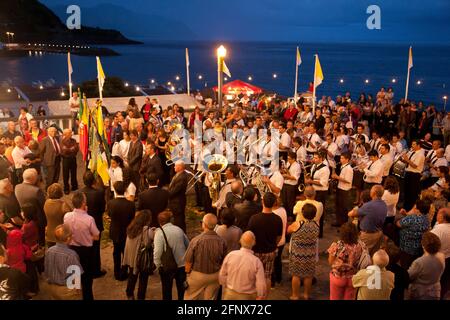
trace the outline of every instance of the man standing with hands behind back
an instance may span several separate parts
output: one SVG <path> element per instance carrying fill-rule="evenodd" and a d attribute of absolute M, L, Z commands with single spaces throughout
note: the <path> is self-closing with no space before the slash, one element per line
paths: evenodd
<path fill-rule="evenodd" d="M 42 161 L 42 164 L 45 170 L 46 180 L 46 190 L 52 183 L 58 183 L 60 174 L 61 154 L 61 147 L 57 137 L 56 138 L 57 130 L 55 127 L 49 127 L 48 130 L 48 136 L 41 141 L 40 146 L 40 153 Z"/>

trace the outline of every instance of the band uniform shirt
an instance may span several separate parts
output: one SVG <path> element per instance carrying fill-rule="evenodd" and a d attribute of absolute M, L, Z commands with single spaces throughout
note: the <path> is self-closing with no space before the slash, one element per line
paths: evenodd
<path fill-rule="evenodd" d="M 322 143 L 322 141 L 320 137 L 315 133 L 313 134 L 308 134 L 306 137 L 306 145 L 305 145 L 307 152 L 313 153 L 317 151 L 318 145 L 319 147 Z"/>
<path fill-rule="evenodd" d="M 334 158 L 337 154 L 338 149 L 338 145 L 334 142 L 332 142 L 329 144 L 326 142 L 325 141 L 322 145 L 322 147 L 332 154 L 331 158 L 327 153 L 327 158 L 329 166 L 332 168 L 336 168 L 336 163 Z"/>
<path fill-rule="evenodd" d="M 341 167 L 341 173 L 340 171 L 339 177 L 343 179 L 349 183 L 342 182 L 344 181 L 339 180 L 337 188 L 341 190 L 348 191 L 352 189 L 353 173 L 353 169 L 349 163 L 347 163 Z"/>
<path fill-rule="evenodd" d="M 306 150 L 304 146 L 300 146 L 297 150 L 293 149 L 294 152 L 296 152 L 296 157 L 298 162 L 306 162 L 306 158 L 307 154 Z"/>
<path fill-rule="evenodd" d="M 324 162 L 319 165 L 314 164 L 312 167 L 311 174 L 311 180 L 315 180 L 320 182 L 321 186 L 313 184 L 313 188 L 317 191 L 327 191 L 328 189 L 329 180 L 330 176 L 330 170 L 328 166 Z"/>
<path fill-rule="evenodd" d="M 298 162 L 294 162 L 291 164 L 287 163 L 287 168 L 290 176 L 295 177 L 296 180 L 284 179 L 284 184 L 295 186 L 298 184 L 298 179 L 300 178 L 301 172 L 301 167 L 299 163 Z"/>
<path fill-rule="evenodd" d="M 408 164 L 406 171 L 408 172 L 421 174 L 423 171 L 425 162 L 425 158 L 424 149 L 423 150 L 422 148 L 418 150 L 408 154 L 410 161 L 414 163 L 417 167 L 415 168 Z"/>
<path fill-rule="evenodd" d="M 384 170 L 384 163 L 379 159 L 375 160 L 377 161 L 371 163 L 368 168 L 367 167 L 364 171 L 365 175 L 364 176 L 364 180 L 366 183 L 370 183 L 381 184 Z"/>
<path fill-rule="evenodd" d="M 441 166 L 447 167 L 448 165 L 448 161 L 443 157 L 439 158 L 433 158 L 435 159 L 431 161 L 430 172 L 433 178 L 434 177 L 438 177 L 438 168 Z M 432 168 L 435 167 L 436 169 Z"/>
<path fill-rule="evenodd" d="M 286 132 L 285 132 L 281 135 L 280 140 L 280 142 L 282 146 L 286 148 L 290 148 L 291 144 L 291 139 L 290 135 Z"/>
<path fill-rule="evenodd" d="M 219 209 L 225 206 L 226 195 L 230 192 L 231 192 L 231 185 L 236 179 L 232 178 L 234 179 L 227 179 L 223 187 L 220 189 L 219 196 L 218 200 L 214 203 L 214 206 Z"/>
<path fill-rule="evenodd" d="M 270 177 L 269 175 L 269 180 L 278 188 L 280 189 L 280 192 L 276 193 L 272 191 L 277 197 L 280 196 L 281 190 L 283 186 L 284 182 L 284 179 L 282 175 L 279 171 L 274 171 L 274 172 Z"/>
<path fill-rule="evenodd" d="M 383 163 L 383 177 L 387 177 L 389 174 L 390 169 L 393 163 L 393 159 L 390 154 L 384 154 L 386 155 L 382 155 L 379 160 L 381 160 Z"/>

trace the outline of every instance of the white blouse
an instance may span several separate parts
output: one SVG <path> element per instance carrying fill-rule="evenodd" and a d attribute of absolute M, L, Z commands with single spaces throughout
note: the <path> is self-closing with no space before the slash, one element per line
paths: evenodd
<path fill-rule="evenodd" d="M 382 195 L 382 200 L 386 203 L 387 207 L 387 215 L 388 217 L 392 217 L 396 215 L 396 206 L 399 200 L 399 192 L 398 192 L 394 194 L 391 193 L 387 190 L 385 190 L 383 196 Z"/>

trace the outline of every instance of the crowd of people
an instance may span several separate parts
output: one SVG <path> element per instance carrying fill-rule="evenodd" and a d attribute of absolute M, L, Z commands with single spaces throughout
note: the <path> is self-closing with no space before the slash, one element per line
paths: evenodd
<path fill-rule="evenodd" d="M 54 299 L 94 299 L 93 281 L 107 273 L 102 269 L 100 241 L 106 230 L 113 245 L 114 279 L 127 282 L 126 295 L 129 299 L 145 299 L 149 276 L 157 272 L 160 276 L 163 300 L 171 300 L 174 281 L 178 300 L 219 299 L 270 299 L 271 288 L 279 285 L 288 272 L 292 286 L 290 300 L 311 299 L 320 257 L 319 242 L 335 227 L 339 235 L 326 252 L 330 269 L 330 300 L 444 299 L 450 284 L 450 212 L 449 206 L 450 116 L 432 106 L 401 100 L 394 105 L 393 91 L 382 88 L 375 97 L 363 94 L 355 101 L 349 93 L 334 99 L 325 96 L 313 105 L 311 99 L 288 100 L 277 97 L 240 95 L 220 108 L 211 99 L 202 99 L 204 110 L 198 107 L 189 115 L 177 104 L 164 108 L 155 99 L 147 98 L 140 108 L 132 98 L 125 110 L 110 114 L 105 110 L 104 136 L 111 153 L 109 164 L 109 184 L 105 185 L 95 172 L 78 165 L 79 147 L 76 139 L 79 98 L 76 92 L 68 102 L 74 125 L 69 128 L 47 126 L 33 117 L 27 108 L 22 108 L 19 118 L 9 122 L 0 139 L 0 267 L 1 299 L 29 299 L 44 290 Z M 202 215 L 201 234 L 189 240 L 185 213 L 191 188 L 195 190 L 194 205 Z M 229 151 L 243 154 L 243 163 L 229 163 L 219 171 L 211 169 L 205 161 L 212 155 L 224 155 Z M 192 133 L 188 142 L 194 152 L 188 156 L 195 164 L 174 158 L 174 152 L 184 139 L 173 134 L 181 126 Z M 195 126 L 214 132 L 208 141 L 198 141 L 192 132 Z M 268 163 L 261 163 L 261 155 L 276 154 L 280 157 Z M 288 269 L 283 273 L 283 254 L 289 257 Z M 84 188 L 79 188 L 78 173 L 81 169 Z M 231 139 L 226 139 L 226 129 L 232 132 Z"/>

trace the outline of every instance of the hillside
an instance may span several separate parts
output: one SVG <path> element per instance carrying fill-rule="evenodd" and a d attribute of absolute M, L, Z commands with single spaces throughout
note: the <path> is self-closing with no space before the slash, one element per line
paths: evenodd
<path fill-rule="evenodd" d="M 114 30 L 108 30 L 97 28 L 93 28 L 82 26 L 81 30 L 69 30 L 53 12 L 37 0 L 0 0 L 0 40 L 6 42 L 7 39 L 6 32 L 15 32 L 14 41 L 22 43 L 40 41 L 48 43 L 83 44 L 135 44 L 139 42 L 128 39 L 118 31 Z"/>

